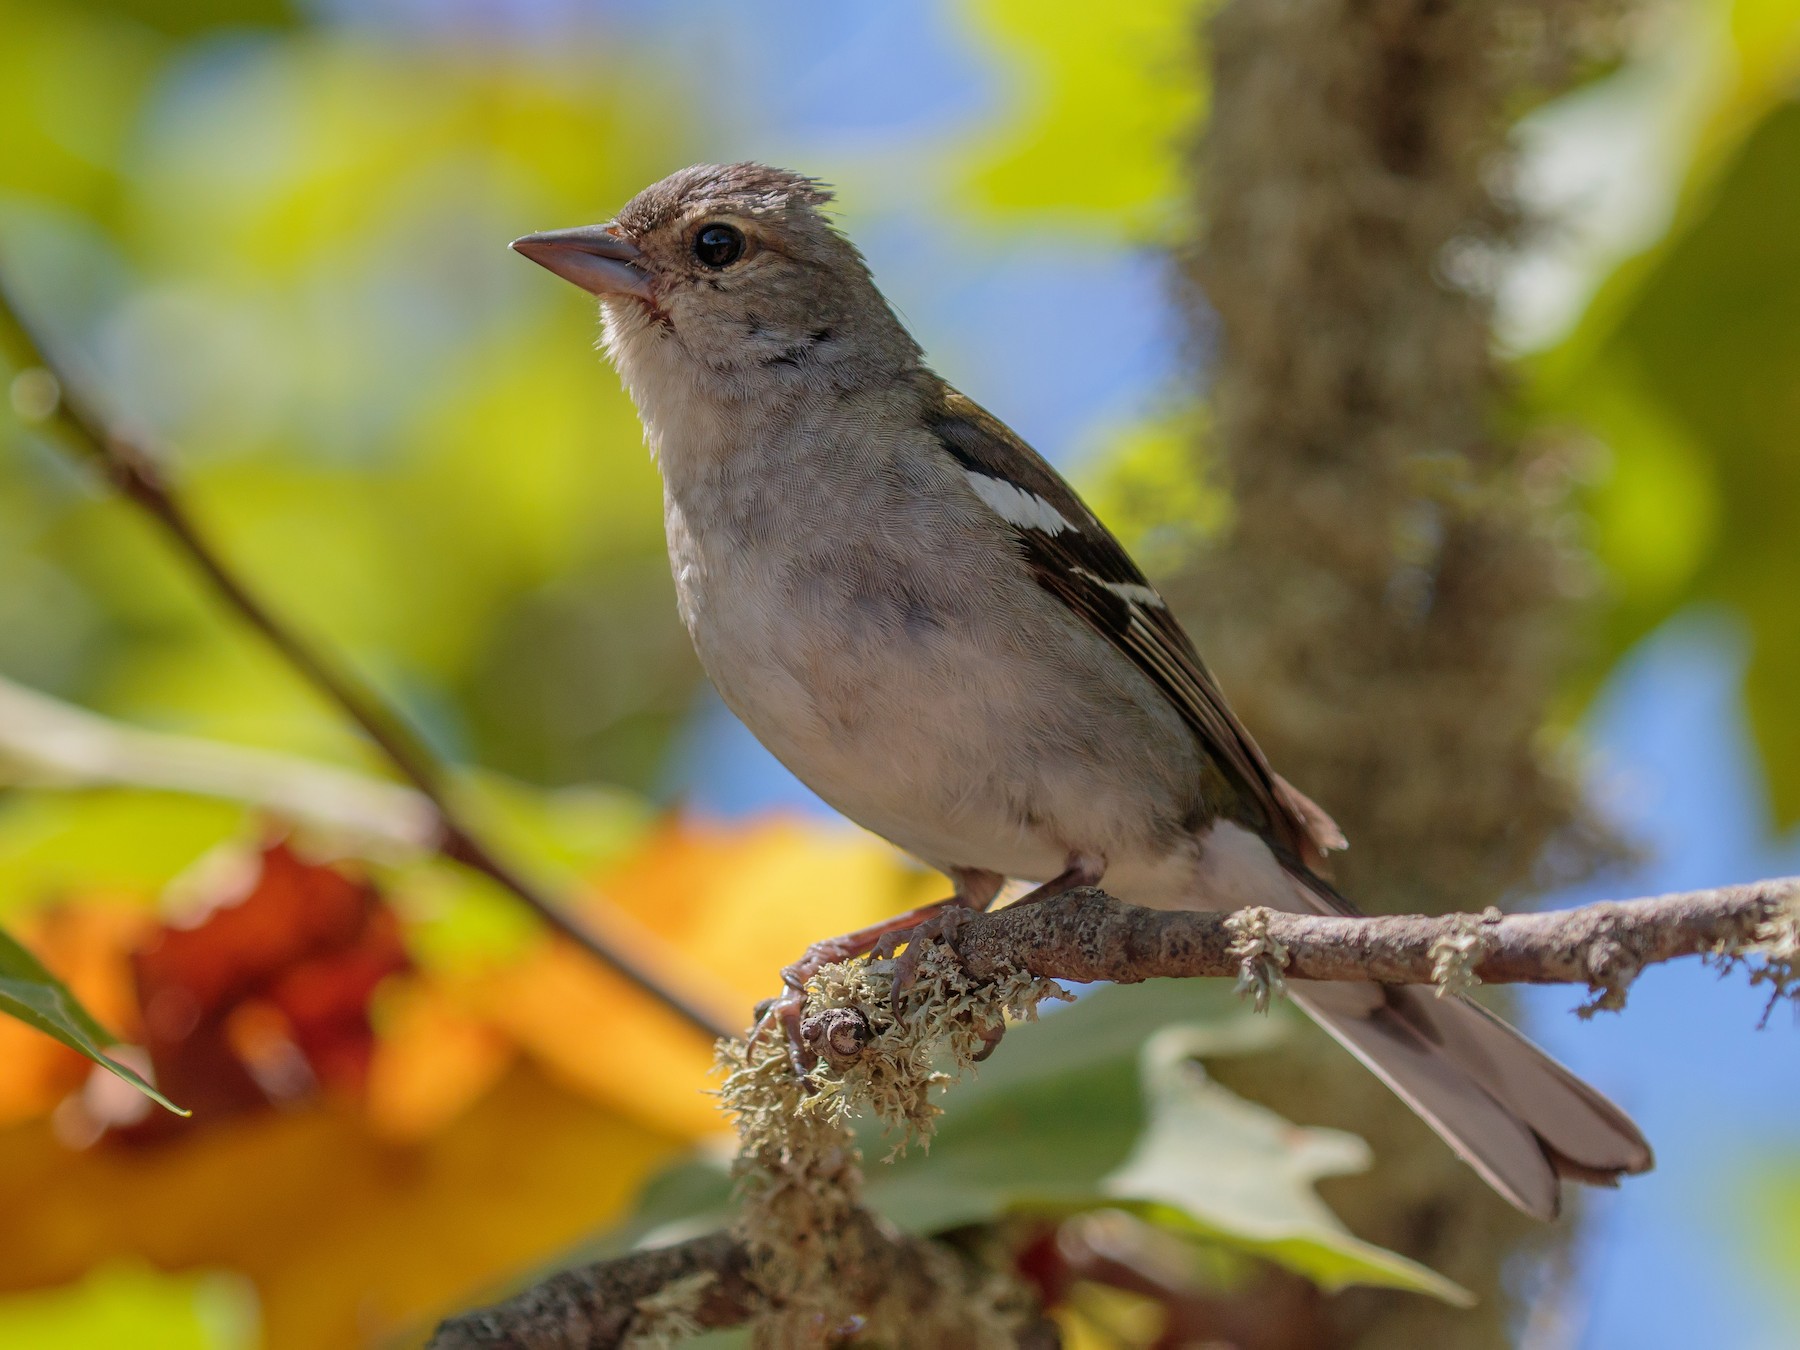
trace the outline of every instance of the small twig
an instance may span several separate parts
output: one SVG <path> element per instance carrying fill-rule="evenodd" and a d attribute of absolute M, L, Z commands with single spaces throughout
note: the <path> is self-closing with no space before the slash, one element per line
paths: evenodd
<path fill-rule="evenodd" d="M 716 1232 L 694 1239 L 560 1272 L 508 1301 L 450 1318 L 439 1326 L 426 1350 L 628 1350 L 667 1341 L 656 1333 L 668 1310 L 661 1295 L 672 1289 L 686 1295 L 680 1317 L 698 1331 L 738 1326 L 769 1310 L 768 1302 L 752 1281 L 750 1251 L 728 1233 Z M 844 1241 L 856 1258 L 844 1264 L 845 1296 L 866 1307 L 886 1299 L 914 1309 L 922 1319 L 945 1293 L 933 1270 L 944 1260 L 941 1246 L 903 1234 L 860 1207 L 851 1212 Z M 1058 1343 L 1048 1323 L 1027 1321 L 1018 1334 L 1017 1350 L 1049 1350 Z M 948 1336 L 939 1350 L 967 1350 L 971 1345 Z"/>
<path fill-rule="evenodd" d="M 451 1318 L 439 1327 L 428 1350 L 607 1350 L 628 1345 L 646 1316 L 640 1306 L 671 1287 L 692 1280 L 693 1298 L 687 1314 L 701 1330 L 736 1325 L 748 1319 L 758 1307 L 758 1294 L 748 1278 L 749 1258 L 744 1246 L 726 1233 L 715 1233 L 675 1245 L 634 1253 L 618 1259 L 562 1271 L 507 1302 Z"/>
<path fill-rule="evenodd" d="M 22 410 L 97 467 L 117 491 L 140 507 L 240 619 L 260 634 L 291 666 L 353 721 L 407 781 L 430 801 L 439 819 L 438 852 L 490 878 L 534 911 L 549 926 L 698 1029 L 715 1038 L 727 1035 L 728 1020 L 712 1010 L 704 994 L 679 988 L 665 961 L 650 957 L 648 934 L 628 932 L 621 923 L 609 923 L 609 940 L 601 940 L 499 858 L 471 830 L 453 806 L 448 772 L 403 717 L 349 670 L 281 618 L 230 567 L 173 490 L 145 440 L 104 418 L 53 360 L 22 317 L 4 281 L 0 279 L 0 340 L 18 373 L 14 390 L 24 389 Z"/>
<path fill-rule="evenodd" d="M 1779 879 L 1643 899 L 1599 902 L 1572 909 L 1509 915 L 1482 924 L 1484 940 L 1467 971 L 1484 983 L 1579 984 L 1606 988 L 1616 965 L 1644 966 L 1693 955 L 1716 956 L 1754 945 L 1759 930 L 1800 899 L 1800 878 Z M 1031 905 L 1008 908 L 973 919 L 951 941 L 971 974 L 984 978 L 1007 968 L 1059 980 L 1130 982 L 1159 977 L 1238 976 L 1243 915 L 1151 910 L 1123 904 L 1095 889 L 1084 889 Z M 1261 952 L 1281 951 L 1280 973 L 1289 980 L 1374 980 L 1395 984 L 1431 984 L 1442 976 L 1441 945 L 1464 935 L 1470 916 L 1323 916 L 1264 911 Z"/>
<path fill-rule="evenodd" d="M 1641 968 L 1687 956 L 1728 957 L 1777 938 L 1771 929 L 1800 899 L 1800 878 L 1780 878 L 1727 887 L 1480 920 L 1481 941 L 1458 966 L 1462 975 L 1490 984 L 1574 984 L 1619 994 Z M 969 972 L 980 979 L 1013 970 L 1053 979 L 1129 983 L 1157 977 L 1241 976 L 1245 915 L 1143 909 L 1123 904 L 1095 889 L 1083 889 L 1031 905 L 1010 907 L 970 920 L 950 940 Z M 1262 911 L 1258 916 L 1258 956 L 1286 980 L 1374 980 L 1394 984 L 1433 984 L 1445 977 L 1444 946 L 1466 938 L 1472 915 L 1344 917 Z"/>
<path fill-rule="evenodd" d="M 120 786 L 187 793 L 245 803 L 284 818 L 318 825 L 377 847 L 414 853 L 436 851 L 441 821 L 432 803 L 416 790 L 339 767 L 291 755 L 129 726 L 0 678 L 0 785 L 67 789 L 103 786 Z"/>

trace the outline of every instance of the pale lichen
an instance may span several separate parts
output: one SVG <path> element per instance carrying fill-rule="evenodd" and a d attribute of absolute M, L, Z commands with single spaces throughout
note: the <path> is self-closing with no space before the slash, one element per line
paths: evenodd
<path fill-rule="evenodd" d="M 872 961 L 825 967 L 814 981 L 813 993 L 821 1006 L 858 1011 L 873 1033 L 855 1057 L 821 1066 L 812 1075 L 821 1099 L 830 1099 L 833 1109 L 849 1114 L 866 1110 L 898 1136 L 897 1151 L 913 1141 L 928 1142 L 941 1110 L 932 1099 L 933 1090 L 949 1083 L 984 1057 L 1008 1021 L 1033 1019 L 1041 1001 L 1069 997 L 1055 982 L 1013 971 L 985 983 L 973 980 L 946 944 L 931 942 L 913 965 L 915 977 L 896 997 L 893 990 L 894 962 Z"/>
<path fill-rule="evenodd" d="M 1594 996 L 1574 1010 L 1581 1020 L 1589 1020 L 1601 1012 L 1621 1012 L 1626 1005 L 1629 988 L 1642 969 L 1642 961 L 1634 950 L 1624 941 L 1609 935 L 1601 935 L 1589 943 L 1585 957 L 1589 986 Z"/>
<path fill-rule="evenodd" d="M 698 1318 L 699 1305 L 709 1288 L 717 1282 L 717 1275 L 710 1271 L 697 1271 L 674 1280 L 634 1303 L 636 1315 L 629 1331 L 620 1343 L 623 1350 L 666 1350 L 701 1333 L 704 1329 Z"/>
<path fill-rule="evenodd" d="M 1274 911 L 1259 906 L 1238 910 L 1226 918 L 1225 925 L 1233 940 L 1228 953 L 1240 964 L 1236 993 L 1250 998 L 1256 1012 L 1266 1012 L 1273 998 L 1285 994 L 1286 988 L 1284 973 L 1288 959 L 1287 947 L 1269 933 L 1269 922 Z"/>
<path fill-rule="evenodd" d="M 1482 982 L 1475 969 L 1493 950 L 1496 942 L 1495 929 L 1504 915 L 1497 907 L 1489 906 L 1478 915 L 1463 914 L 1446 916 L 1453 930 L 1434 940 L 1429 950 L 1436 993 L 1440 998 L 1466 995 Z"/>
<path fill-rule="evenodd" d="M 1761 959 L 1762 964 L 1750 974 L 1750 983 L 1771 985 L 1771 992 L 1761 1020 L 1765 1026 L 1777 1004 L 1783 997 L 1793 997 L 1800 984 L 1800 897 L 1790 896 L 1769 918 L 1757 926 L 1748 953 Z"/>
<path fill-rule="evenodd" d="M 769 1304 L 756 1329 L 759 1344 L 784 1347 L 822 1344 L 850 1328 L 869 1326 L 885 1344 L 981 1346 L 1013 1345 L 1027 1301 L 1007 1275 L 974 1268 L 947 1248 L 890 1234 L 859 1206 L 863 1188 L 862 1160 L 849 1125 L 866 1112 L 898 1135 L 896 1152 L 911 1141 L 928 1141 L 940 1112 L 932 1094 L 982 1058 L 1008 1019 L 1031 1018 L 1043 999 L 1069 997 L 1053 982 L 1018 973 L 978 984 L 943 943 L 931 942 L 911 963 L 915 979 L 896 993 L 893 961 L 856 961 L 826 966 L 809 982 L 805 1022 L 827 1029 L 818 1037 L 826 1056 L 803 1081 L 795 1075 L 780 1031 L 721 1045 L 722 1100 L 735 1121 L 741 1146 L 734 1166 L 743 1205 L 735 1229 L 751 1255 L 753 1279 Z M 896 1255 L 904 1252 L 905 1279 L 881 1280 L 869 1268 Z"/>

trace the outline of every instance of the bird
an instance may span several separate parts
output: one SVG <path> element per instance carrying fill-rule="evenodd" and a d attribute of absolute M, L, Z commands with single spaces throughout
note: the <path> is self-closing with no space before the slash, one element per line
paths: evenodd
<path fill-rule="evenodd" d="M 680 615 L 719 698 L 777 758 L 833 808 L 952 880 L 948 901 L 818 945 L 785 974 L 792 993 L 820 963 L 927 936 L 994 902 L 1008 880 L 1036 884 L 1017 904 L 1092 885 L 1127 903 L 1165 909 L 1356 914 L 1327 877 L 1326 856 L 1346 842 L 1329 815 L 1273 771 L 1160 593 L 1071 486 L 1009 427 L 937 375 L 829 210 L 832 192 L 817 178 L 752 162 L 687 167 L 641 190 L 607 223 L 524 235 L 511 248 L 599 299 L 603 348 L 635 405 L 663 481 L 667 544 Z M 1609 1186 L 1654 1164 L 1647 1140 L 1621 1109 L 1494 1015 L 1463 997 L 1371 982 L 1308 983 L 1293 999 L 1424 1119 L 1499 1194 L 1527 1215 L 1555 1218 L 1563 1179 Z"/>

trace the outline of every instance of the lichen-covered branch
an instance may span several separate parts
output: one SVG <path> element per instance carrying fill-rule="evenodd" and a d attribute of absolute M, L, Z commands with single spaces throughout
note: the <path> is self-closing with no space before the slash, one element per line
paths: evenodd
<path fill-rule="evenodd" d="M 1800 932 L 1800 878 L 1783 878 L 1650 898 L 1602 902 L 1565 910 L 1523 914 L 1351 917 L 1244 911 L 1232 915 L 1144 909 L 1121 904 L 1095 889 L 1078 890 L 1045 902 L 999 910 L 966 923 L 951 940 L 968 971 L 979 978 L 1014 970 L 1056 980 L 1129 982 L 1161 977 L 1228 976 L 1244 979 L 1251 964 L 1270 966 L 1284 979 L 1331 980 L 1373 979 L 1393 984 L 1436 984 L 1454 993 L 1469 983 L 1584 985 L 1601 995 L 1597 1007 L 1622 1007 L 1625 988 L 1643 967 L 1689 956 L 1736 958 L 1763 952 L 1766 963 L 1752 978 L 1774 982 L 1781 993 L 1793 978 L 1794 939 Z M 1255 952 L 1245 944 L 1248 916 L 1255 917 Z"/>
<path fill-rule="evenodd" d="M 604 1350 L 666 1345 L 704 1329 L 751 1321 L 758 1350 L 798 1350 L 836 1345 L 857 1328 L 869 1328 L 875 1342 L 910 1350 L 1049 1350 L 1058 1343 L 1004 1249 L 984 1253 L 904 1234 L 862 1206 L 863 1163 L 848 1122 L 864 1111 L 914 1138 L 929 1137 L 937 1111 L 930 1092 L 979 1057 L 989 1044 L 984 1032 L 1060 993 L 1050 982 L 1015 974 L 981 982 L 964 971 L 947 949 L 934 944 L 922 954 L 918 979 L 896 991 L 889 963 L 855 962 L 825 967 L 809 991 L 809 1010 L 816 1018 L 839 1012 L 861 1032 L 831 1051 L 804 1084 L 793 1072 L 780 1030 L 721 1045 L 722 1101 L 740 1136 L 734 1169 L 742 1204 L 730 1232 L 559 1274 L 503 1304 L 455 1318 L 440 1327 L 429 1350 Z"/>
<path fill-rule="evenodd" d="M 505 1302 L 449 1319 L 438 1328 L 427 1350 L 648 1350 L 706 1331 L 740 1325 L 771 1307 L 750 1278 L 751 1255 L 742 1240 L 719 1231 L 682 1242 L 560 1272 Z M 839 1292 L 851 1300 L 895 1299 L 928 1322 L 932 1302 L 942 1293 L 924 1272 L 939 1257 L 937 1245 L 897 1234 L 866 1211 L 853 1210 L 847 1244 L 860 1254 L 851 1285 Z M 1019 1350 L 1046 1350 L 1056 1344 L 1050 1327 L 1030 1322 L 1012 1340 Z M 845 1328 L 820 1326 L 821 1340 Z"/>
<path fill-rule="evenodd" d="M 826 966 L 811 987 L 805 1035 L 823 1058 L 809 1086 L 794 1079 L 778 1035 L 724 1046 L 725 1106 L 736 1118 L 741 1145 L 737 1168 L 746 1205 L 733 1231 L 561 1273 L 508 1302 L 445 1322 L 429 1350 L 598 1350 L 668 1344 L 698 1330 L 756 1321 L 761 1346 L 825 1345 L 839 1328 L 864 1320 L 898 1346 L 1053 1346 L 1053 1333 L 1019 1304 L 1017 1285 L 937 1243 L 900 1235 L 861 1207 L 862 1165 L 844 1122 L 861 1110 L 914 1134 L 929 1134 L 936 1111 L 928 1093 L 991 1048 L 994 1027 L 1060 992 L 1053 980 L 1131 982 L 1162 977 L 1232 976 L 1247 986 L 1296 979 L 1371 979 L 1460 991 L 1478 982 L 1583 984 L 1600 995 L 1587 1009 L 1622 1007 L 1627 985 L 1645 967 L 1687 956 L 1754 964 L 1751 980 L 1770 984 L 1772 1001 L 1800 984 L 1800 883 L 1800 876 L 1535 914 L 1353 917 L 1252 911 L 1224 914 L 1139 909 L 1091 888 L 973 918 L 921 957 L 918 980 L 894 995 L 889 961 Z"/>
<path fill-rule="evenodd" d="M 739 1325 L 758 1307 L 758 1295 L 747 1279 L 748 1255 L 741 1242 L 726 1234 L 716 1233 L 671 1246 L 638 1252 L 617 1259 L 562 1271 L 503 1303 L 452 1318 L 441 1325 L 429 1346 L 434 1350 L 593 1350 L 647 1343 L 668 1332 L 691 1335 L 707 1329 Z"/>
<path fill-rule="evenodd" d="M 65 446 L 98 468 L 115 490 L 135 504 L 203 578 L 229 610 L 255 631 L 302 677 L 355 724 L 401 776 L 423 796 L 437 816 L 434 832 L 439 853 L 485 875 L 518 899 L 555 930 L 699 1030 L 715 1037 L 729 1033 L 703 993 L 683 987 L 668 963 L 652 951 L 650 936 L 616 924 L 603 936 L 592 932 L 487 845 L 456 809 L 450 774 L 402 715 L 325 648 L 285 619 L 228 563 L 172 485 L 156 453 L 142 436 L 105 416 L 53 359 L 22 315 L 4 283 L 0 281 L 0 349 L 20 374 L 23 411 Z"/>

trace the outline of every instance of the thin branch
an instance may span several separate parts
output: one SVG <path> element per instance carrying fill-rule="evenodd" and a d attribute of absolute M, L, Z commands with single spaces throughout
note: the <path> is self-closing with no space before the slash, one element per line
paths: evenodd
<path fill-rule="evenodd" d="M 714 1038 L 727 1034 L 728 1023 L 699 991 L 680 988 L 667 959 L 652 955 L 651 936 L 631 929 L 621 916 L 608 921 L 606 939 L 596 936 L 493 852 L 471 830 L 453 806 L 450 775 L 405 719 L 346 667 L 280 617 L 234 572 L 174 491 L 145 440 L 103 416 L 46 353 L 46 347 L 26 324 L 8 288 L 0 279 L 0 340 L 18 373 L 14 394 L 23 386 L 35 421 L 62 434 L 57 438 L 100 470 L 117 491 L 140 507 L 240 619 L 261 635 L 296 671 L 353 721 L 407 781 L 429 800 L 439 817 L 439 852 L 483 874 L 514 895 L 555 930 L 698 1029 Z"/>
<path fill-rule="evenodd" d="M 1246 976 L 1255 964 L 1284 979 L 1373 980 L 1393 984 L 1455 984 L 1458 976 L 1487 984 L 1578 984 L 1622 999 L 1624 986 L 1645 966 L 1685 957 L 1740 954 L 1760 943 L 1780 940 L 1775 928 L 1800 905 L 1800 878 L 1782 878 L 1705 890 L 1526 914 L 1350 917 L 1288 914 L 1261 909 L 1230 914 L 1151 910 L 1122 904 L 1097 890 L 1083 889 L 1027 906 L 1014 906 L 969 920 L 950 939 L 969 973 L 985 980 L 1009 969 L 1051 979 L 1129 983 L 1157 977 Z"/>
<path fill-rule="evenodd" d="M 436 851 L 442 822 L 434 805 L 420 793 L 401 785 L 296 756 L 130 726 L 58 700 L 0 677 L 0 786 L 67 788 L 117 786 L 187 793 L 249 804 L 284 818 L 311 823 L 380 848 L 415 853 Z"/>
<path fill-rule="evenodd" d="M 1463 987 L 1472 982 L 1586 985 L 1602 994 L 1593 1007 L 1621 1007 L 1627 984 L 1646 966 L 1695 955 L 1730 963 L 1758 956 L 1765 962 L 1751 977 L 1772 984 L 1776 996 L 1791 992 L 1800 953 L 1800 878 L 1781 879 L 1533 914 L 1355 917 L 1296 915 L 1253 909 L 1225 915 L 1126 906 L 1094 888 L 969 919 L 948 938 L 967 973 L 985 981 L 1025 974 L 1048 979 L 1128 983 L 1162 977 L 1226 976 L 1248 981 L 1376 979 L 1388 983 Z M 669 1248 L 642 1252 L 559 1274 L 505 1303 L 451 1319 L 440 1328 L 428 1350 L 605 1350 L 639 1343 L 676 1301 L 695 1329 L 736 1325 L 763 1312 L 746 1249 L 729 1234 L 717 1233 Z M 918 1256 L 864 1210 L 854 1210 L 852 1222 L 871 1236 L 855 1268 L 868 1287 L 865 1306 L 907 1279 Z M 852 1009 L 816 1009 L 809 1022 L 820 1025 L 844 1011 L 846 1036 L 829 1047 L 834 1066 L 853 1058 L 871 1043 L 870 1024 Z"/>

